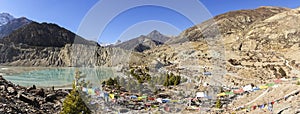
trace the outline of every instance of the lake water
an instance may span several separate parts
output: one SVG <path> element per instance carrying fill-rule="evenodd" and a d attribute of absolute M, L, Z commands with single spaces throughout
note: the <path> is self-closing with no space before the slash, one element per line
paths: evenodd
<path fill-rule="evenodd" d="M 19 84 L 19 85 L 28 87 L 34 85 L 38 86 L 39 87 L 53 87 L 51 86 L 60 87 L 71 87 L 71 85 L 74 79 L 74 76 L 76 68 L 47 68 L 21 67 L 0 67 L 0 72 L 4 77 L 6 79 L 14 83 L 15 84 Z M 86 76 L 85 80 L 89 81 L 94 85 L 100 85 L 101 80 L 107 79 L 110 77 L 115 77 L 116 75 L 116 71 L 111 68 L 77 68 L 82 74 Z"/>

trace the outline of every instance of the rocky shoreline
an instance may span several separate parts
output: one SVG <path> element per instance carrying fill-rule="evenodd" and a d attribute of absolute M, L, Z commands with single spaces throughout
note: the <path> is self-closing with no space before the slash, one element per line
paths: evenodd
<path fill-rule="evenodd" d="M 61 89 L 57 90 L 54 90 L 54 88 L 49 88 L 45 89 L 41 88 L 36 88 L 34 84 L 33 86 L 28 88 L 17 85 L 15 85 L 12 83 L 6 80 L 0 75 L 0 112 L 1 114 L 10 113 L 35 113 L 33 114 L 47 113 L 56 114 L 60 112 L 62 108 L 62 104 L 63 100 L 68 94 L 70 90 L 65 90 Z"/>

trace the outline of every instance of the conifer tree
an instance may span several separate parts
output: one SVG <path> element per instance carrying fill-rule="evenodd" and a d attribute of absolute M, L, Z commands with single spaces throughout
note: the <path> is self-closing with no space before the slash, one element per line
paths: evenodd
<path fill-rule="evenodd" d="M 216 108 L 221 108 L 222 107 L 221 100 L 219 97 L 216 102 L 216 106 L 215 104 Z"/>
<path fill-rule="evenodd" d="M 76 69 L 75 76 L 75 81 L 73 82 L 72 87 L 73 88 L 69 95 L 66 98 L 63 103 L 63 108 L 61 114 L 90 114 L 91 112 L 91 111 L 84 102 L 80 95 L 76 86 L 76 84 L 78 84 L 78 81 L 80 76 L 80 72 L 77 70 Z M 81 85 L 82 83 L 81 81 L 81 84 L 78 85 Z"/>

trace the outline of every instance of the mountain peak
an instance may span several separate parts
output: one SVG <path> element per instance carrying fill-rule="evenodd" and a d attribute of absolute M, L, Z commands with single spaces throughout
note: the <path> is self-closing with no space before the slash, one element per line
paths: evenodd
<path fill-rule="evenodd" d="M 13 16 L 8 13 L 0 13 L 0 26 L 4 25 L 11 21 L 11 20 L 15 19 Z"/>
<path fill-rule="evenodd" d="M 160 35 L 162 35 L 159 31 L 155 30 L 154 30 L 147 35 L 147 36 Z"/>
<path fill-rule="evenodd" d="M 169 40 L 169 37 L 166 36 L 162 34 L 158 31 L 156 30 L 154 30 L 148 34 L 147 37 L 151 38 L 152 40 L 161 42 L 162 43 L 167 42 L 165 41 Z"/>
<path fill-rule="evenodd" d="M 14 18 L 11 14 L 3 12 L 4 13 L 0 13 L 0 16 L 9 17 L 10 18 Z"/>
<path fill-rule="evenodd" d="M 18 29 L 19 28 L 23 27 L 23 26 L 28 24 L 32 22 L 32 21 L 28 19 L 25 17 L 15 18 L 11 15 L 8 13 L 0 13 L 0 39 L 1 39 L 6 36 L 13 32 L 13 31 Z"/>

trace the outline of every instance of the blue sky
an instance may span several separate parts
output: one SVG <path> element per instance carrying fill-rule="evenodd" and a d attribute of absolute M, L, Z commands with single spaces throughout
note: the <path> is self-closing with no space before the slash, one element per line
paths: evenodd
<path fill-rule="evenodd" d="M 169 35 L 176 35 L 180 33 L 180 31 L 184 30 L 194 25 L 194 23 L 186 17 L 173 10 L 167 8 L 155 6 L 147 5 L 133 8 L 119 14 L 108 23 L 104 30 L 100 35 L 87 32 L 78 32 L 80 25 L 87 13 L 101 1 L 99 0 L 0 0 L 0 12 L 6 12 L 11 14 L 16 17 L 20 17 L 23 16 L 35 21 L 44 22 L 55 23 L 76 33 L 78 33 L 88 39 L 95 40 L 96 38 L 100 42 L 112 43 L 119 39 L 123 41 L 140 35 L 141 34 L 146 34 L 152 30 L 157 29 L 163 33 Z M 282 7 L 295 8 L 300 6 L 300 1 L 296 0 L 199 0 L 208 10 L 213 16 L 233 10 L 246 9 L 253 9 L 262 6 L 278 6 Z M 101 17 L 105 16 L 111 11 L 102 11 L 104 14 L 95 15 L 100 18 L 93 21 L 102 21 Z M 189 9 L 195 14 L 201 15 L 201 12 L 198 13 L 197 9 L 193 9 L 193 7 L 181 7 L 184 8 Z M 111 0 L 111 4 L 106 4 L 109 6 L 114 3 L 117 5 L 119 1 L 115 0 Z M 114 8 L 110 8 L 109 10 L 114 10 Z M 187 2 L 190 0 L 182 0 Z M 93 31 L 92 29 L 87 31 Z"/>

